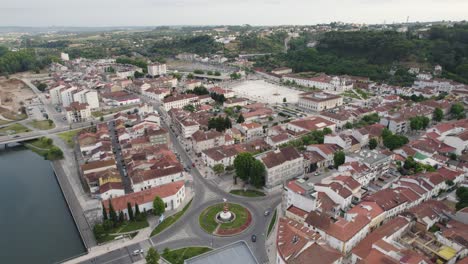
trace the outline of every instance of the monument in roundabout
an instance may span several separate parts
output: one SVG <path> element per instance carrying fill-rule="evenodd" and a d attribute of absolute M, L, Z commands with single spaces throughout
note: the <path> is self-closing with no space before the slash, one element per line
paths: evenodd
<path fill-rule="evenodd" d="M 216 220 L 222 223 L 226 223 L 231 222 L 235 219 L 235 214 L 229 210 L 229 205 L 226 198 L 223 198 L 223 211 L 217 213 L 216 218 Z"/>

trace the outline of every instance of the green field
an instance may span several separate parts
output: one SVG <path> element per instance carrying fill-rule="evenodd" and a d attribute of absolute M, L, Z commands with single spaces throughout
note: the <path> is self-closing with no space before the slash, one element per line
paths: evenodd
<path fill-rule="evenodd" d="M 152 236 L 156 235 L 160 233 L 167 228 L 177 221 L 187 210 L 190 206 L 192 201 L 190 201 L 181 211 L 163 220 L 152 232 L 150 236 Z"/>
<path fill-rule="evenodd" d="M 72 130 L 74 131 L 69 131 L 58 134 L 59 137 L 71 147 L 74 147 L 74 142 L 73 138 L 82 130 Z"/>
<path fill-rule="evenodd" d="M 48 130 L 56 127 L 52 120 L 45 120 L 37 121 L 39 120 L 34 120 L 32 121 L 27 124 L 37 129 L 42 130 Z"/>
<path fill-rule="evenodd" d="M 162 257 L 172 264 L 183 264 L 185 259 L 186 260 L 199 255 L 208 252 L 212 250 L 211 248 L 203 247 L 189 247 L 185 248 L 182 248 L 174 250 L 167 251 L 162 254 Z"/>
<path fill-rule="evenodd" d="M 20 124 L 16 123 L 3 128 L 0 128 L 0 134 L 16 134 L 20 133 L 29 132 L 30 130 L 24 126 Z"/>

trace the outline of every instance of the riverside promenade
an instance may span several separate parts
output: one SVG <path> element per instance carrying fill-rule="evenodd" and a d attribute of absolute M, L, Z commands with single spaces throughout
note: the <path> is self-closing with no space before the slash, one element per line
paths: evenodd
<path fill-rule="evenodd" d="M 60 186 L 65 199 L 80 235 L 85 246 L 88 251 L 92 247 L 96 246 L 96 242 L 93 234 L 92 229 L 87 221 L 83 210 L 67 177 L 60 161 L 52 161 L 51 163 L 57 180 Z"/>

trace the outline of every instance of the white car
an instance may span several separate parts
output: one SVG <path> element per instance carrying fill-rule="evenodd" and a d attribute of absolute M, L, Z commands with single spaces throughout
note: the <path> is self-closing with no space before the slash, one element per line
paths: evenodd
<path fill-rule="evenodd" d="M 143 249 L 136 249 L 138 250 L 134 250 L 132 253 L 133 256 L 138 256 L 136 255 L 143 254 L 144 253 Z"/>

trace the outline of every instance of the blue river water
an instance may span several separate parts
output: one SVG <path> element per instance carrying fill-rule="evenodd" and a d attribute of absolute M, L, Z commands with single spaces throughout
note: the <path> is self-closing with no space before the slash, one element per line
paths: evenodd
<path fill-rule="evenodd" d="M 0 144 L 0 263 L 13 263 L 20 264 L 27 263 L 44 264 L 55 263 L 85 253 L 85 248 L 59 186 L 52 169 L 50 162 L 22 146 L 4 148 Z"/>

